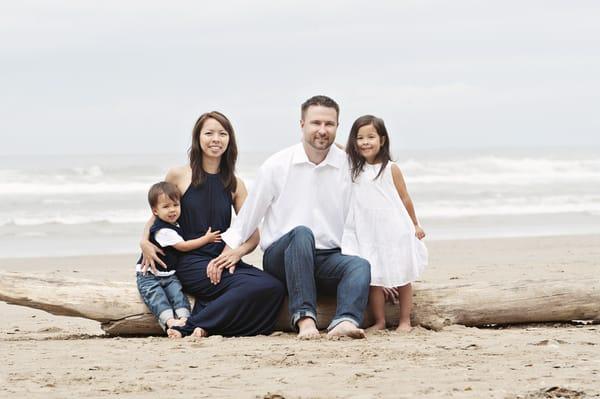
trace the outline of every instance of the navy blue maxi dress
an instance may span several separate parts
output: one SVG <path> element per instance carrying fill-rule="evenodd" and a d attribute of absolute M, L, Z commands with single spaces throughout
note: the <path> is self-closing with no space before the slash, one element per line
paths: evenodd
<path fill-rule="evenodd" d="M 196 298 L 195 306 L 185 326 L 175 328 L 185 336 L 191 334 L 196 327 L 203 328 L 209 335 L 238 336 L 247 336 L 270 333 L 273 329 L 284 298 L 285 290 L 281 282 L 270 275 L 241 261 L 237 264 L 234 274 L 224 270 L 219 284 L 213 285 L 205 272 L 210 260 L 220 255 L 224 247 L 225 243 L 212 243 L 182 255 L 176 268 L 176 273 L 182 284 L 184 291 Z M 225 231 L 229 228 L 231 220 L 232 200 L 231 195 L 224 186 L 218 174 L 208 174 L 205 182 L 200 186 L 190 186 L 181 198 L 181 215 L 179 221 L 185 240 L 193 239 L 204 235 L 209 227 L 213 230 Z"/>

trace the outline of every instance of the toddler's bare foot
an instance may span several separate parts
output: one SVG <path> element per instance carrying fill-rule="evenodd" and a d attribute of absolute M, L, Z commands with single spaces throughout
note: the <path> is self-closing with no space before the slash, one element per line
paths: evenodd
<path fill-rule="evenodd" d="M 372 332 L 382 330 L 384 330 L 386 327 L 385 321 L 381 321 L 383 322 L 377 322 L 370 327 L 365 331 L 369 332 Z"/>
<path fill-rule="evenodd" d="M 196 328 L 195 328 L 191 335 L 194 338 L 203 338 L 208 337 L 208 333 L 203 329 L 199 327 L 198 327 Z"/>
<path fill-rule="evenodd" d="M 184 320 L 180 319 L 171 319 L 167 321 L 167 326 L 168 328 L 172 328 L 174 326 L 178 326 L 180 327 L 185 325 L 187 319 Z"/>
<path fill-rule="evenodd" d="M 182 336 L 181 332 L 171 328 L 170 328 L 168 329 L 167 330 L 167 334 L 170 339 L 175 339 L 182 338 Z"/>
<path fill-rule="evenodd" d="M 396 331 L 399 332 L 406 332 L 404 333 L 410 332 L 412 331 L 412 327 L 410 323 L 411 322 L 401 322 L 397 328 Z"/>
<path fill-rule="evenodd" d="M 306 317 L 299 320 L 297 324 L 299 329 L 299 334 L 298 332 L 297 338 L 303 340 L 309 340 L 316 339 L 320 338 L 320 334 L 313 319 L 309 317 Z"/>
<path fill-rule="evenodd" d="M 173 318 L 169 318 L 166 322 L 166 324 L 165 322 L 167 328 L 171 328 L 173 325 L 177 325 L 175 324 L 173 324 L 177 322 L 177 319 Z"/>
<path fill-rule="evenodd" d="M 365 334 L 364 330 L 357 327 L 352 323 L 348 321 L 343 321 L 338 324 L 331 330 L 327 334 L 328 337 L 348 337 L 358 339 L 366 338 L 366 334 Z"/>

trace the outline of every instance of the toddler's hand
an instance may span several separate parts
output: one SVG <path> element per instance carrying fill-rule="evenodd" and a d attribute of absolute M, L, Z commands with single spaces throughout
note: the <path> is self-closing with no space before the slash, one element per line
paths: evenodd
<path fill-rule="evenodd" d="M 426 235 L 424 231 L 419 225 L 415 226 L 415 235 L 419 240 L 423 239 Z"/>
<path fill-rule="evenodd" d="M 209 243 L 219 242 L 223 241 L 221 239 L 221 234 L 219 230 L 213 231 L 212 232 L 211 227 L 209 227 L 204 237 L 207 237 Z"/>

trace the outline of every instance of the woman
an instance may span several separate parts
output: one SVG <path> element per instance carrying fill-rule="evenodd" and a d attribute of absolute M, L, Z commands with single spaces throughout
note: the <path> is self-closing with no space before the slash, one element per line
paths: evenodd
<path fill-rule="evenodd" d="M 181 255 L 176 270 L 184 290 L 196 298 L 195 306 L 185 325 L 181 327 L 175 326 L 167 331 L 170 338 L 176 338 L 188 335 L 202 337 L 214 334 L 228 336 L 245 336 L 271 333 L 284 297 L 284 287 L 277 279 L 241 261 L 241 257 L 253 251 L 259 241 L 258 230 L 242 246 L 228 252 L 224 260 L 222 255 L 220 260 L 236 267 L 222 273 L 219 283 L 214 284 L 207 275 L 207 266 L 212 259 L 219 257 L 224 248 L 223 242 L 214 242 L 198 249 Z M 190 164 L 169 170 L 165 180 L 176 185 L 182 191 L 180 224 L 186 240 L 202 236 L 209 228 L 223 232 L 230 226 L 232 205 L 238 213 L 247 195 L 247 191 L 242 181 L 234 175 L 237 150 L 235 135 L 230 122 L 223 114 L 213 111 L 200 116 L 193 129 L 192 142 L 189 152 Z M 156 248 L 147 239 L 148 234 L 146 230 L 141 245 L 145 258 L 151 262 L 156 259 Z"/>

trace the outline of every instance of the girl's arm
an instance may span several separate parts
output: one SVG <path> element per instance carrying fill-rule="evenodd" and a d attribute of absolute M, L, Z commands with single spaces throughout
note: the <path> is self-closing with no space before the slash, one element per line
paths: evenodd
<path fill-rule="evenodd" d="M 419 240 L 425 237 L 425 233 L 419 225 L 417 217 L 415 212 L 413 203 L 408 192 L 403 176 L 399 168 L 396 164 L 392 164 L 391 168 L 394 185 L 415 227 L 415 234 Z"/>
<path fill-rule="evenodd" d="M 230 273 L 233 273 L 237 264 L 243 256 L 253 251 L 260 241 L 259 232 L 257 228 L 246 241 L 235 249 L 233 249 L 226 245 L 221 254 L 216 258 L 210 261 L 207 267 L 207 275 L 215 285 L 219 283 L 222 271 L 225 268 L 229 269 Z M 247 196 L 247 190 L 242 180 L 237 177 L 237 189 L 233 196 L 233 204 L 236 214 L 238 214 Z"/>

